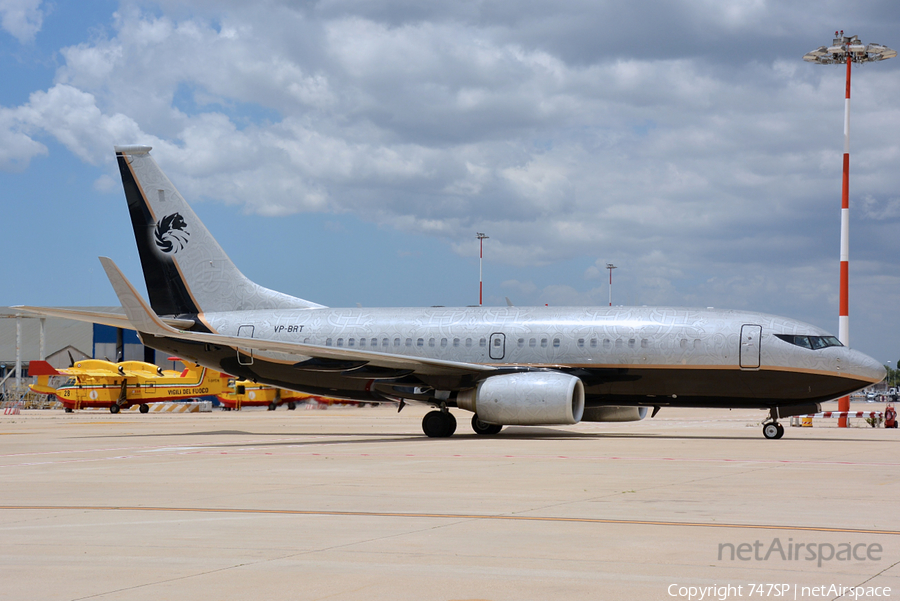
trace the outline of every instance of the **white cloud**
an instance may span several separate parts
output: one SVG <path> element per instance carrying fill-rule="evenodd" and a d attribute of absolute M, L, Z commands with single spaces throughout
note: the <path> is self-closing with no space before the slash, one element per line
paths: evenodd
<path fill-rule="evenodd" d="M 108 175 L 102 175 L 94 181 L 93 186 L 94 190 L 105 193 L 115 190 L 120 183 L 118 182 L 112 177 Z"/>
<path fill-rule="evenodd" d="M 73 153 L 88 162 L 98 164 L 110 155 L 112 146 L 122 140 L 140 138 L 153 142 L 153 137 L 142 133 L 134 121 L 122 114 L 105 115 L 98 109 L 94 96 L 71 86 L 58 84 L 46 91 L 33 92 L 28 103 L 15 109 L 7 111 L 10 121 L 14 121 L 21 130 L 52 135 Z"/>
<path fill-rule="evenodd" d="M 22 124 L 17 117 L 15 110 L 0 108 L 0 169 L 7 171 L 20 171 L 27 168 L 32 158 L 39 155 L 46 155 L 48 151 L 44 145 L 33 139 L 26 133 L 22 131 Z"/>
<path fill-rule="evenodd" d="M 13 36 L 21 43 L 27 43 L 33 41 L 35 36 L 42 26 L 43 18 L 43 12 L 40 8 L 43 0 L 0 0 L 0 24 L 4 30 Z"/>
<path fill-rule="evenodd" d="M 500 287 L 510 291 L 514 294 L 531 295 L 535 293 L 538 289 L 536 285 L 531 281 L 506 280 L 501 283 Z"/>
<path fill-rule="evenodd" d="M 605 260 L 623 264 L 614 276 L 642 302 L 731 306 L 828 302 L 837 286 L 818 283 L 835 252 L 841 144 L 842 72 L 801 62 L 800 55 L 831 37 L 816 15 L 811 24 L 794 17 L 813 4 L 787 8 L 756 0 L 724 3 L 702 0 L 662 3 L 637 0 L 627 6 L 570 2 L 527 5 L 409 5 L 328 1 L 310 7 L 271 1 L 263 11 L 244 2 L 166 1 L 143 13 L 139 3 L 122 3 L 111 32 L 63 49 L 55 84 L 19 106 L 0 109 L 0 167 L 23 168 L 33 156 L 48 152 L 42 141 L 52 137 L 92 164 L 108 162 L 115 143 L 145 143 L 187 197 L 214 199 L 270 216 L 305 211 L 352 213 L 374 224 L 443 238 L 461 256 L 475 256 L 474 231 L 488 232 L 493 263 L 529 269 L 583 257 L 570 287 L 508 284 L 509 289 L 533 302 L 606 304 Z M 892 99 L 900 95 L 900 74 L 890 64 L 869 66 L 854 82 L 854 135 L 866 136 L 853 157 L 854 194 L 865 224 L 896 224 L 900 113 Z M 874 31 L 888 31 L 876 10 L 860 7 L 860 22 Z M 854 252 L 866 253 L 866 239 L 854 239 Z"/>

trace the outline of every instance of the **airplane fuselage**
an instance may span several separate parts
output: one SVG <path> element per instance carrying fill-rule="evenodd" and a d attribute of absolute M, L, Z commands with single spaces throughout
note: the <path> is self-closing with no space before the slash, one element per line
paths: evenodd
<path fill-rule="evenodd" d="M 503 371 L 546 368 L 577 375 L 585 385 L 585 405 L 769 407 L 831 400 L 863 386 L 882 369 L 869 358 L 845 347 L 803 348 L 779 338 L 775 334 L 831 338 L 825 331 L 805 323 L 771 315 L 738 311 L 652 307 L 589 308 L 585 307 L 549 307 L 453 308 L 438 307 L 423 309 L 316 309 L 220 312 L 201 315 L 202 323 L 217 334 L 487 365 Z M 369 372 L 365 366 L 316 364 L 306 367 L 295 358 L 272 352 L 241 351 L 151 337 L 147 343 L 238 376 L 281 387 L 356 400 L 379 400 L 386 396 L 419 400 L 453 400 L 438 391 L 455 392 L 475 385 L 471 375 L 453 373 L 411 377 L 401 372 Z"/>

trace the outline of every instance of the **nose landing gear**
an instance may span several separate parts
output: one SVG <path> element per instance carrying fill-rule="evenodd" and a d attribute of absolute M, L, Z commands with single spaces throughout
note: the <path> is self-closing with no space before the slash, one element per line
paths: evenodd
<path fill-rule="evenodd" d="M 780 423 L 773 421 L 763 425 L 763 434 L 765 438 L 770 439 L 780 439 L 784 434 L 784 427 Z"/>
<path fill-rule="evenodd" d="M 770 410 L 769 420 L 763 424 L 763 434 L 766 439 L 779 439 L 783 437 L 784 433 L 784 428 L 778 421 L 780 415 L 780 411 L 779 407 L 772 407 Z"/>

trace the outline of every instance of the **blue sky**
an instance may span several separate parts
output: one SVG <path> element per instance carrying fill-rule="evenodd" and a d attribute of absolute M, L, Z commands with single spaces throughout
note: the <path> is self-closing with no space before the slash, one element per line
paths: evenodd
<path fill-rule="evenodd" d="M 485 304 L 605 305 L 608 293 L 604 264 L 615 263 L 613 303 L 737 308 L 787 315 L 836 332 L 844 71 L 803 63 L 802 54 L 829 41 L 835 28 L 899 49 L 900 8 L 884 0 L 846 9 L 844 3 L 684 0 L 663 4 L 654 2 L 441 3 L 328 1 L 252 3 L 223 0 L 53 2 L 1 0 L 0 10 L 0 188 L 4 226 L 0 246 L 14 270 L 0 291 L 0 305 L 116 305 L 96 257 L 111 256 L 135 282 L 142 279 L 113 156 L 113 144 L 150 143 L 156 159 L 245 274 L 260 284 L 331 306 L 469 305 L 478 302 L 478 231 L 485 231 Z M 900 268 L 900 169 L 900 59 L 855 69 L 851 131 L 851 345 L 885 362 L 900 360 Z"/>

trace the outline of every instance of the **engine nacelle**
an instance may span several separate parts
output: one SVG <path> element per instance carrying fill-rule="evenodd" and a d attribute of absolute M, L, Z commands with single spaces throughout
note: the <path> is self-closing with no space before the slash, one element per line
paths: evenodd
<path fill-rule="evenodd" d="M 457 407 L 477 413 L 479 419 L 488 423 L 502 425 L 568 425 L 577 423 L 581 420 L 584 409 L 584 388 L 580 378 L 566 374 L 555 372 L 523 372 L 489 377 L 478 384 L 477 388 L 460 392 L 457 398 Z"/>
<path fill-rule="evenodd" d="M 645 418 L 648 411 L 648 407 L 610 406 L 602 406 L 598 407 L 586 407 L 581 421 L 592 422 L 622 422 L 639 421 Z"/>

